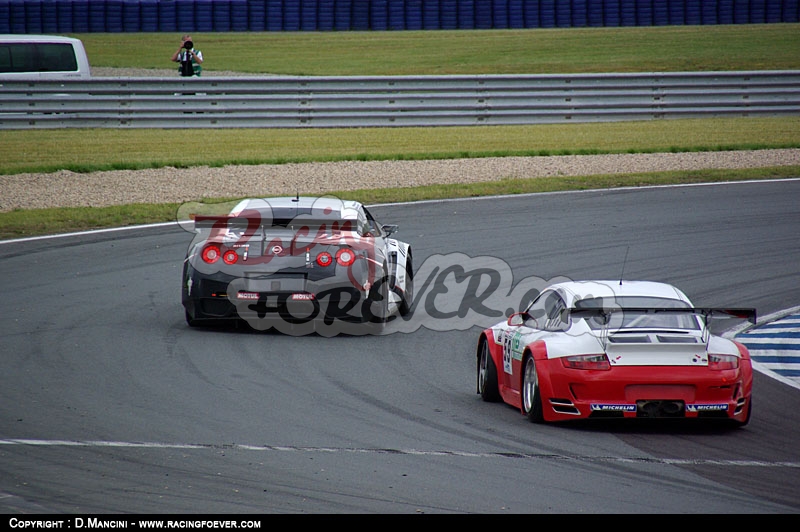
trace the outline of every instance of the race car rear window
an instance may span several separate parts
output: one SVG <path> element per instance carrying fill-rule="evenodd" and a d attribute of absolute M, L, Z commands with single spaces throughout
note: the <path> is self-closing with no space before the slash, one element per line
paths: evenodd
<path fill-rule="evenodd" d="M 352 231 L 356 229 L 356 223 L 352 220 L 323 219 L 325 220 L 302 218 L 275 218 L 271 220 L 271 225 L 264 227 L 271 227 L 290 228 L 296 230 L 301 228 L 316 229 L 323 227 L 330 229 L 334 227 L 338 228 L 339 230 Z"/>
<path fill-rule="evenodd" d="M 692 308 L 681 300 L 639 296 L 622 296 L 613 299 L 605 298 L 594 298 L 581 300 L 575 304 L 583 308 L 603 308 L 615 311 L 611 314 L 607 324 L 601 316 L 590 317 L 587 322 L 592 329 L 599 329 L 603 327 L 634 329 L 677 329 L 698 330 L 700 326 L 696 315 L 692 312 L 682 313 L 671 313 L 655 314 L 624 310 L 634 308 L 657 309 L 671 309 Z"/>

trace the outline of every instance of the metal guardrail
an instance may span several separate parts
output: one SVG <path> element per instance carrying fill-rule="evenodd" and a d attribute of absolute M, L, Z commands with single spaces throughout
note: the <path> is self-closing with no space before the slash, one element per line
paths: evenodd
<path fill-rule="evenodd" d="M 93 78 L 86 80 L 17 80 L 0 82 L 0 129 L 63 128 L 310 128 L 511 125 L 690 118 L 800 115 L 800 71 L 736 71 L 728 72 L 575 74 L 571 75 L 384 76 L 347 77 L 315 76 L 206 77 L 202 78 Z"/>

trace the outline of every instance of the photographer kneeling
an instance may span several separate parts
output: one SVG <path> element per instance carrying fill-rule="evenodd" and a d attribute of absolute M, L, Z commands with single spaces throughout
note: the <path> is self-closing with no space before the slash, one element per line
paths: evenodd
<path fill-rule="evenodd" d="M 185 77 L 200 76 L 202 71 L 203 56 L 201 51 L 195 49 L 192 39 L 190 35 L 183 35 L 181 46 L 172 56 L 172 61 L 180 63 L 179 71 L 179 75 Z"/>

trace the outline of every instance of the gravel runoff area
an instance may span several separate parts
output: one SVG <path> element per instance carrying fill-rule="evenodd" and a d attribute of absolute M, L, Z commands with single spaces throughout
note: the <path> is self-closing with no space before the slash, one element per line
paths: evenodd
<path fill-rule="evenodd" d="M 41 174 L 0 175 L 0 212 L 54 207 L 105 206 L 139 203 L 179 203 L 210 198 L 267 197 L 300 193 L 312 195 L 340 191 L 379 188 L 410 187 L 425 185 L 488 182 L 509 178 L 527 178 L 686 170 L 753 168 L 773 166 L 800 165 L 800 149 L 775 149 L 771 150 L 680 153 L 584 155 L 535 157 L 510 157 L 415 161 L 355 161 L 242 166 L 177 168 L 167 167 L 158 169 L 105 171 L 88 173 L 61 172 Z M 93 75 L 100 77 L 117 75 L 134 76 L 167 76 L 176 74 L 173 70 L 131 70 L 92 68 Z M 229 72 L 204 73 L 204 75 L 237 75 Z"/>
<path fill-rule="evenodd" d="M 800 149 L 777 149 L 771 150 L 680 153 L 583 155 L 570 156 L 514 157 L 410 161 L 355 161 L 216 167 L 166 168 L 139 170 L 122 170 L 81 173 L 67 171 L 45 174 L 0 175 L 0 213 L 16 209 L 32 209 L 53 207 L 104 206 L 139 203 L 179 203 L 212 198 L 265 197 L 300 193 L 313 195 L 347 190 L 498 181 L 505 178 L 527 178 L 684 170 L 754 168 L 772 166 L 800 165 Z"/>

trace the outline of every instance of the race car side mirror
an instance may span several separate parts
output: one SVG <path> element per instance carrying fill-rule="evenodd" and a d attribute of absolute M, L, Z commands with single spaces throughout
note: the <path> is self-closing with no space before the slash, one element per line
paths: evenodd
<path fill-rule="evenodd" d="M 383 231 L 386 233 L 386 236 L 389 236 L 393 234 L 398 231 L 398 225 L 394 224 L 387 224 L 382 226 Z"/>
<path fill-rule="evenodd" d="M 506 323 L 510 326 L 520 326 L 524 324 L 526 319 L 529 317 L 527 313 L 523 312 L 513 313 L 508 319 Z"/>

